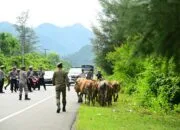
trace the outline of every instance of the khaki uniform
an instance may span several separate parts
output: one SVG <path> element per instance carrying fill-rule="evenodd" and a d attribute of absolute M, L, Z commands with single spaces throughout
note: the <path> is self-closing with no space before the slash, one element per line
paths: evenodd
<path fill-rule="evenodd" d="M 20 94 L 21 96 L 24 88 L 25 94 L 26 96 L 28 93 L 27 79 L 27 75 L 26 71 L 21 70 L 19 74 L 19 88 Z"/>
<path fill-rule="evenodd" d="M 58 70 L 54 72 L 52 82 L 53 80 L 53 85 L 55 85 L 56 97 L 56 99 L 57 107 L 60 108 L 60 93 L 62 93 L 62 100 L 63 108 L 65 108 L 66 104 L 66 87 L 68 84 L 68 80 L 67 73 L 62 70 Z"/>

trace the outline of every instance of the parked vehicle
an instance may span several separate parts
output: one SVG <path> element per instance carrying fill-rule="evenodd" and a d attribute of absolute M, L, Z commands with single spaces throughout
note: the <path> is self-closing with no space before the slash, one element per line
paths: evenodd
<path fill-rule="evenodd" d="M 53 78 L 54 71 L 45 71 L 44 80 L 45 84 L 52 84 L 52 76 Z"/>
<path fill-rule="evenodd" d="M 91 69 L 93 73 L 94 71 L 94 66 L 92 65 L 82 65 L 81 68 L 83 69 L 85 73 L 88 73 Z"/>
<path fill-rule="evenodd" d="M 71 67 L 68 73 L 69 82 L 70 84 L 75 83 L 75 82 L 78 77 L 82 72 L 82 68 L 78 67 L 73 67 L 72 69 Z"/>

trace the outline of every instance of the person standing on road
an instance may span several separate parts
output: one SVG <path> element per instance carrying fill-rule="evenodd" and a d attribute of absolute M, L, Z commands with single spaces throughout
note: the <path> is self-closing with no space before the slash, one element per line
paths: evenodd
<path fill-rule="evenodd" d="M 42 69 L 42 67 L 40 67 L 40 69 L 38 73 L 39 81 L 39 88 L 38 88 L 40 91 L 40 86 L 43 85 L 44 86 L 44 90 L 46 90 L 46 86 L 44 81 L 44 77 L 45 73 Z"/>
<path fill-rule="evenodd" d="M 91 70 L 87 73 L 87 75 L 86 79 L 92 80 L 93 78 L 93 69 L 89 69 Z"/>
<path fill-rule="evenodd" d="M 20 69 L 17 69 L 17 87 L 19 90 L 19 83 L 20 73 Z"/>
<path fill-rule="evenodd" d="M 102 80 L 102 76 L 101 71 L 98 71 L 97 75 L 96 73 L 97 80 L 101 81 Z"/>
<path fill-rule="evenodd" d="M 28 80 L 27 76 L 27 72 L 25 71 L 25 67 L 24 66 L 22 67 L 21 68 L 19 75 L 19 93 L 20 91 L 19 96 L 19 100 L 22 100 L 22 94 L 24 88 L 25 96 L 25 100 L 30 100 L 30 98 L 28 98 L 28 91 L 27 80 Z"/>
<path fill-rule="evenodd" d="M 57 109 L 57 113 L 59 113 L 61 109 L 60 106 L 60 95 L 62 92 L 62 101 L 63 107 L 62 111 L 65 112 L 66 112 L 66 86 L 68 87 L 68 91 L 70 91 L 70 86 L 69 86 L 67 73 L 62 70 L 63 66 L 62 63 L 58 63 L 57 66 L 57 71 L 54 72 L 52 80 L 53 84 L 54 86 L 55 84 L 56 97 Z"/>
<path fill-rule="evenodd" d="M 28 82 L 27 81 L 28 89 L 31 93 L 32 91 L 33 83 L 32 79 L 34 75 L 33 67 L 31 66 L 29 66 L 29 71 L 27 72 Z"/>
<path fill-rule="evenodd" d="M 13 92 L 14 90 L 16 92 L 18 88 L 17 85 L 17 79 L 18 73 L 17 75 L 16 67 L 13 67 L 11 72 L 9 74 L 10 82 L 10 86 L 12 87 L 10 87 L 12 94 Z"/>
<path fill-rule="evenodd" d="M 4 93 L 3 90 L 4 83 L 4 79 L 5 75 L 3 70 L 4 68 L 4 66 L 2 64 L 0 67 L 0 93 Z"/>
<path fill-rule="evenodd" d="M 86 78 L 86 74 L 84 73 L 84 69 L 82 69 L 82 73 L 77 77 L 82 78 Z"/>

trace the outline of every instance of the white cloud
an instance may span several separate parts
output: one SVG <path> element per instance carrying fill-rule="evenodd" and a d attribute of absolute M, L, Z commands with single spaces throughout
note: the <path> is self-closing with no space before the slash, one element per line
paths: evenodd
<path fill-rule="evenodd" d="M 91 24 L 92 23 L 96 23 L 97 15 L 101 8 L 100 7 L 98 0 L 0 0 L 1 5 L 0 6 L 0 21 L 8 21 L 14 23 L 16 22 L 16 17 L 19 16 L 22 11 L 30 10 L 30 15 L 29 24 L 33 26 L 36 26 L 42 23 L 52 23 L 57 25 L 58 26 L 66 26 L 71 25 L 76 23 L 80 23 L 89 28 Z"/>

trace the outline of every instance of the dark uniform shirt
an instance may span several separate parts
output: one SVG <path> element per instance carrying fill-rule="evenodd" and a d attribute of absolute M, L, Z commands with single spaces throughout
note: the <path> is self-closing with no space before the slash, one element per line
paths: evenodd
<path fill-rule="evenodd" d="M 44 76 L 45 72 L 41 70 L 38 72 L 39 78 L 44 78 Z"/>
<path fill-rule="evenodd" d="M 56 85 L 56 87 L 66 87 L 67 83 L 68 85 L 68 80 L 67 73 L 62 70 L 58 70 L 56 71 L 55 71 L 53 75 L 53 79 L 52 79 L 53 81 L 53 85 Z"/>

